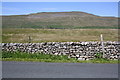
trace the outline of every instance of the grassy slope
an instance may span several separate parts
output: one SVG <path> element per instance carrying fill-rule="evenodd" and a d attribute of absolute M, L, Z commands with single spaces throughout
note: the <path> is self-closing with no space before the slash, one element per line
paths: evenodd
<path fill-rule="evenodd" d="M 118 24 L 118 19 L 114 17 L 103 17 L 97 16 L 82 12 L 53 12 L 49 13 L 50 12 L 46 13 L 41 13 L 25 15 L 21 15 L 7 16 L 3 16 L 2 19 L 3 28 L 39 28 L 54 29 L 52 28 L 59 29 L 65 29 L 63 28 L 68 29 L 116 29 Z"/>
<path fill-rule="evenodd" d="M 118 61 L 117 60 L 113 60 L 101 59 L 96 59 L 85 61 L 80 61 L 74 58 L 69 58 L 65 55 L 54 55 L 48 54 L 38 53 L 34 54 L 19 52 L 2 52 L 2 60 L 5 61 L 28 61 L 43 62 L 60 62 L 64 63 L 62 62 L 66 63 L 64 62 L 77 63 L 118 63 Z"/>
<path fill-rule="evenodd" d="M 32 42 L 63 42 L 78 41 L 100 41 L 100 34 L 103 34 L 104 38 L 104 41 L 118 41 L 118 30 L 116 29 L 34 29 L 30 28 L 32 29 L 28 28 L 24 29 L 25 28 L 21 29 L 15 28 L 9 29 L 11 28 L 7 28 L 3 29 L 3 31 L 2 38 L 3 42 L 7 43 L 10 42 L 18 43 L 20 42 L 24 43 L 28 42 L 28 37 L 29 35 L 32 39 Z"/>

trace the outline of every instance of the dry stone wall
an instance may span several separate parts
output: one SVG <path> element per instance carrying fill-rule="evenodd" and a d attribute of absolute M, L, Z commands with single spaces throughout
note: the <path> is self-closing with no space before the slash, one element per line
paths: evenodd
<path fill-rule="evenodd" d="M 76 58 L 80 60 L 87 60 L 94 59 L 96 54 L 98 53 L 102 53 L 103 52 L 101 44 L 101 42 L 46 42 L 44 43 L 2 43 L 2 50 L 5 51 L 18 51 L 32 53 L 43 53 L 47 54 L 62 55 L 68 55 L 69 58 Z M 109 59 L 115 60 L 119 58 L 120 54 L 120 44 L 119 42 L 115 42 L 107 41 L 109 42 L 104 42 L 104 50 L 105 56 L 108 60 Z"/>

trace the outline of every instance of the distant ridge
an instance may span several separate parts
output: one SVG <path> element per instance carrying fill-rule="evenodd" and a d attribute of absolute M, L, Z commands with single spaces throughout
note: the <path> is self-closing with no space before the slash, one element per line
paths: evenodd
<path fill-rule="evenodd" d="M 104 29 L 109 28 L 107 29 L 111 28 L 113 29 L 118 27 L 118 18 L 116 17 L 105 17 L 99 16 L 92 14 L 87 13 L 83 12 L 73 11 L 71 12 L 46 12 L 34 13 L 26 15 L 16 15 L 6 16 L 2 16 L 2 20 L 3 28 L 42 28 L 59 29 L 75 29 L 79 28 L 77 29 L 84 28 L 106 28 Z"/>

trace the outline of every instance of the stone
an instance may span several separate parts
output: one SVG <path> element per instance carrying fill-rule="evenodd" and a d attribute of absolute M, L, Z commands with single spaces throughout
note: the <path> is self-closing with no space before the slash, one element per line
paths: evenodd
<path fill-rule="evenodd" d="M 24 52 L 29 52 L 34 54 L 35 53 L 39 53 L 37 52 L 41 53 L 41 52 L 46 54 L 51 53 L 49 54 L 62 55 L 72 55 L 68 57 L 70 57 L 73 58 L 71 57 L 77 58 L 81 60 L 86 60 L 93 59 L 96 53 L 98 53 L 102 52 L 101 42 L 48 42 L 44 43 L 44 42 L 42 43 L 2 43 L 0 44 L 2 51 L 19 51 L 17 50 Z M 118 59 L 120 55 L 120 42 L 116 42 L 108 41 L 106 42 L 104 42 L 104 44 L 105 54 L 108 59 Z"/>
<path fill-rule="evenodd" d="M 80 58 L 77 59 L 83 61 L 83 60 L 84 59 L 80 57 Z"/>
<path fill-rule="evenodd" d="M 58 53 L 54 53 L 54 55 L 58 55 Z"/>

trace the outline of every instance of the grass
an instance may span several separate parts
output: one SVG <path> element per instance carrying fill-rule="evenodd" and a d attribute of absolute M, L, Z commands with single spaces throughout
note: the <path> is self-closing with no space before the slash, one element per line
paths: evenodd
<path fill-rule="evenodd" d="M 5 61 L 25 61 L 40 62 L 50 62 L 65 63 L 118 63 L 118 60 L 109 60 L 100 58 L 92 59 L 94 60 L 81 61 L 74 58 L 68 58 L 68 56 L 66 55 L 54 55 L 50 54 L 36 53 L 34 54 L 30 53 L 16 52 L 9 52 L 3 51 L 2 54 L 2 60 Z"/>
<path fill-rule="evenodd" d="M 58 60 L 56 61 L 62 60 L 63 61 L 68 60 L 72 61 L 70 60 L 75 60 L 77 59 L 69 58 L 65 55 L 54 55 L 50 54 L 38 53 L 32 54 L 32 53 L 18 52 L 3 52 L 2 54 L 2 58 L 8 58 L 21 59 L 19 58 L 27 60 L 26 59 L 30 60 L 29 59 L 39 60 L 43 61 L 41 60 L 49 61 L 53 61 L 51 60 L 55 61 Z"/>
<path fill-rule="evenodd" d="M 2 35 L 2 41 L 5 43 L 27 43 L 28 41 L 28 37 L 30 36 L 32 40 L 33 43 L 42 42 L 71 42 L 71 41 L 75 42 L 84 41 L 100 41 L 100 34 L 103 34 L 104 40 L 105 41 L 118 41 L 119 36 L 118 35 L 118 30 L 116 29 L 40 29 L 24 28 L 21 29 L 17 28 L 3 28 Z"/>
<path fill-rule="evenodd" d="M 1 27 L 6 28 L 33 28 L 50 29 L 117 29 L 118 23 L 118 18 L 111 18 L 94 16 L 90 16 L 89 14 L 79 12 L 75 13 L 77 12 L 62 12 L 58 13 L 54 12 L 55 13 L 39 13 L 35 14 L 21 15 L 6 16 L 2 16 L 2 22 L 3 26 Z"/>

